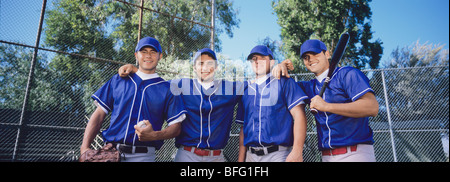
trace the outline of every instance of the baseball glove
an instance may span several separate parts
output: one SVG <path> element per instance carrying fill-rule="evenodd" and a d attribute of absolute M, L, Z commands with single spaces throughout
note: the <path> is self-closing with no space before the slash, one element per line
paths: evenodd
<path fill-rule="evenodd" d="M 79 162 L 120 162 L 120 152 L 115 148 L 114 148 L 113 144 L 109 143 L 102 148 L 103 149 L 95 150 L 89 150 L 80 155 Z"/>

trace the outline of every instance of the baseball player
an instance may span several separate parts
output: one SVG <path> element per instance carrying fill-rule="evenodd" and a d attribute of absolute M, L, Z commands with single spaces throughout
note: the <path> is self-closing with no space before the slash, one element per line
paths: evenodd
<path fill-rule="evenodd" d="M 224 80 L 218 80 L 214 78 L 215 72 L 217 68 L 217 61 L 216 54 L 210 49 L 206 48 L 197 52 L 194 58 L 194 70 L 197 76 L 197 79 L 189 79 L 173 80 L 172 82 L 178 83 L 178 87 L 181 88 L 181 96 L 188 112 L 186 122 L 182 124 L 181 134 L 177 137 L 175 143 L 178 148 L 175 158 L 175 162 L 224 162 L 223 150 L 227 144 L 236 104 L 241 100 L 242 94 L 238 94 L 239 90 L 243 90 L 243 84 L 240 82 L 232 82 Z M 243 120 L 238 117 L 235 121 Z"/>
<path fill-rule="evenodd" d="M 161 57 L 161 47 L 159 43 L 156 39 L 149 37 L 145 37 L 138 42 L 135 51 L 135 56 L 139 63 L 139 69 L 136 74 L 131 74 L 124 78 L 117 75 L 114 76 L 96 92 L 91 96 L 95 101 L 97 108 L 92 115 L 86 128 L 81 149 L 81 153 L 87 151 L 94 138 L 98 133 L 107 114 L 111 113 L 110 127 L 102 132 L 103 139 L 105 143 L 112 143 L 117 149 L 123 153 L 120 161 L 127 162 L 153 162 L 155 159 L 155 151 L 161 147 L 164 139 L 172 138 L 179 134 L 181 127 L 181 122 L 184 120 L 186 111 L 180 98 L 170 93 L 170 84 L 158 76 L 155 72 L 156 67 Z M 139 132 L 146 132 L 151 133 L 150 137 L 144 139 L 147 141 L 141 141 L 135 131 L 134 127 L 138 122 L 145 120 L 146 128 L 139 128 Z M 165 130 L 161 130 L 163 123 L 166 119 L 168 126 Z"/>
<path fill-rule="evenodd" d="M 308 40 L 301 45 L 301 57 L 307 69 L 316 75 L 316 79 L 299 82 L 299 84 L 304 90 L 311 100 L 305 101 L 310 103 L 310 108 L 314 108 L 321 112 L 315 115 L 318 137 L 319 148 L 322 152 L 322 162 L 354 162 L 358 161 L 365 162 L 375 162 L 373 143 L 374 143 L 372 130 L 369 125 L 367 117 L 376 116 L 378 112 L 378 103 L 375 97 L 374 92 L 369 84 L 369 80 L 360 70 L 350 67 L 340 67 L 336 68 L 327 89 L 322 97 L 318 96 L 324 80 L 328 73 L 330 53 L 324 43 L 319 40 Z"/>
<path fill-rule="evenodd" d="M 215 52 L 208 48 L 200 49 L 194 56 L 193 65 L 197 78 L 193 79 L 184 78 L 171 81 L 173 92 L 180 96 L 187 111 L 186 118 L 181 127 L 181 132 L 176 138 L 175 144 L 178 149 L 174 162 L 224 162 L 223 150 L 227 144 L 233 118 L 234 109 L 242 95 L 235 90 L 243 90 L 243 84 L 238 82 L 231 82 L 223 80 L 216 80 L 214 77 L 217 66 L 217 60 Z M 124 65 L 118 72 L 134 72 L 136 68 L 131 65 Z"/>
<path fill-rule="evenodd" d="M 174 92 L 180 94 L 187 111 L 185 121 L 183 121 L 180 135 L 176 137 L 175 143 L 178 149 L 177 153 L 175 157 L 175 162 L 224 162 L 223 150 L 227 144 L 231 127 L 233 114 L 236 104 L 241 100 L 244 84 L 241 82 L 232 82 L 224 80 L 217 80 L 214 76 L 217 69 L 217 58 L 215 52 L 207 48 L 199 50 L 194 56 L 193 63 L 196 79 L 183 78 L 171 81 L 172 85 L 177 85 L 172 87 Z M 130 64 L 120 67 L 119 72 L 123 77 L 131 72 L 135 72 L 137 68 Z M 286 67 L 293 65 L 280 65 L 275 71 L 282 73 L 287 72 Z M 242 120 L 243 113 L 238 113 L 236 120 L 238 122 Z"/>
<path fill-rule="evenodd" d="M 245 89 L 241 104 L 244 111 L 244 120 L 243 120 L 240 134 L 239 161 L 256 162 L 268 162 L 303 161 L 303 147 L 306 135 L 306 117 L 304 109 L 304 100 L 308 98 L 292 78 L 287 78 L 275 79 L 270 73 L 270 69 L 274 64 L 273 54 L 269 48 L 261 45 L 253 48 L 248 58 L 256 75 L 256 79 L 245 83 Z"/>

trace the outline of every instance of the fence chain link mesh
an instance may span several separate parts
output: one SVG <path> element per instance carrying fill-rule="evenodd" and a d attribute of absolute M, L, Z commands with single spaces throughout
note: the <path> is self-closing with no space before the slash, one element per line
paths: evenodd
<path fill-rule="evenodd" d="M 36 19 L 31 28 L 37 28 L 42 1 L 17 1 L 13 7 L 9 1 L 0 1 L 0 82 L 0 161 L 77 161 L 85 127 L 95 107 L 90 96 L 115 74 L 120 66 L 126 63 L 135 64 L 134 57 L 131 53 L 137 41 L 137 35 L 140 0 L 120 1 L 78 1 L 87 3 L 77 7 L 62 3 L 67 1 L 49 0 L 46 9 L 44 27 L 33 75 L 29 78 L 29 74 L 36 34 L 22 34 L 20 30 L 30 28 L 20 20 L 31 18 Z M 369 77 L 380 107 L 378 116 L 370 118 L 370 125 L 374 132 L 376 160 L 380 162 L 439 161 L 448 161 L 449 107 L 449 66 L 436 67 L 369 70 L 362 71 Z M 158 74 L 167 80 L 184 76 L 187 72 L 173 68 L 178 66 L 172 60 L 189 59 L 194 51 L 209 45 L 210 35 L 209 19 L 180 14 L 172 15 L 169 7 L 163 6 L 153 1 L 145 1 L 142 35 L 150 35 L 154 32 L 169 32 L 158 35 L 162 42 L 166 57 L 160 62 Z M 303 158 L 307 162 L 321 162 L 321 156 L 318 150 L 314 117 L 307 112 L 308 126 Z M 233 123 L 228 143 L 224 151 L 226 161 L 237 162 L 240 125 Z M 172 162 L 176 152 L 173 139 L 169 139 L 157 153 L 156 162 Z M 69 12 L 82 11 L 85 17 L 79 17 L 72 22 L 56 22 L 50 18 L 73 18 L 68 15 L 56 16 L 64 8 Z M 65 31 L 82 31 L 74 33 L 83 38 L 75 39 L 69 36 L 62 40 L 46 37 L 48 31 L 58 34 L 75 35 Z M 26 87 L 28 79 L 32 79 L 28 101 L 24 115 L 24 122 L 20 123 Z M 313 79 L 313 74 L 300 74 L 292 77 L 297 81 Z M 99 134 L 91 146 L 96 149 L 104 144 Z M 101 129 L 105 129 L 110 125 L 108 116 Z M 34 14 L 21 14 L 19 9 L 26 9 Z M 108 16 L 102 13 L 115 8 L 118 12 L 111 12 Z M 206 6 L 208 1 L 198 1 L 202 6 Z M 115 40 L 104 38 L 114 34 Z M 3 21 L 7 19 L 17 19 L 17 21 Z M 86 20 L 87 16 L 95 19 Z M 132 34 L 125 34 L 128 29 Z M 209 12 L 203 12 L 207 17 Z"/>

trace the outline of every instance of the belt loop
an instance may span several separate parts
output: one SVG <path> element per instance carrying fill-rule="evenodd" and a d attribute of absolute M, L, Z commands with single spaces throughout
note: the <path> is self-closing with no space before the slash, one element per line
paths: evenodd
<path fill-rule="evenodd" d="M 134 155 L 136 147 L 134 146 L 132 146 L 132 152 Z"/>
<path fill-rule="evenodd" d="M 195 150 L 195 148 L 193 147 L 189 147 L 183 146 L 183 149 L 190 152 L 194 152 L 193 149 Z"/>
<path fill-rule="evenodd" d="M 214 154 L 213 150 L 209 150 L 208 152 L 208 156 L 214 156 Z"/>
<path fill-rule="evenodd" d="M 353 152 L 357 151 L 357 148 L 358 144 L 355 145 L 351 146 L 350 147 L 350 151 Z"/>

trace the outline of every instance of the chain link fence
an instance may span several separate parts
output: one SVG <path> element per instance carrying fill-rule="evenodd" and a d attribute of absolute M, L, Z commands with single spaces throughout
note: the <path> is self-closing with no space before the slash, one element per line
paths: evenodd
<path fill-rule="evenodd" d="M 120 66 L 127 63 L 136 63 L 132 53 L 139 36 L 153 36 L 161 40 L 165 57 L 158 66 L 158 74 L 167 80 L 180 77 L 193 77 L 177 67 L 175 60 L 189 59 L 193 51 L 210 46 L 211 32 L 215 28 L 210 25 L 211 9 L 197 9 L 197 16 L 171 11 L 191 7 L 209 7 L 212 1 L 198 0 L 198 4 L 184 4 L 186 7 L 174 8 L 183 2 L 174 0 L 161 3 L 156 0 L 136 1 L 103 0 L 81 1 L 77 0 L 21 1 L 5 0 L 0 3 L 0 161 L 77 161 L 85 127 L 95 107 L 90 96 L 115 74 Z M 378 116 L 370 118 L 370 125 L 374 131 L 376 160 L 382 162 L 448 161 L 449 105 L 449 66 L 415 68 L 368 70 L 363 71 L 370 79 L 380 107 Z M 318 162 L 322 160 L 317 147 L 317 139 L 314 117 L 307 112 L 308 125 L 307 136 L 304 149 L 304 160 L 308 162 Z M 239 125 L 233 123 L 230 134 L 230 138 L 224 152 L 226 161 L 238 161 Z M 162 148 L 158 151 L 156 161 L 163 162 L 172 162 L 176 152 L 173 139 L 166 141 Z M 23 29 L 37 29 L 41 10 L 43 10 L 43 27 L 37 32 L 42 38 Z M 313 74 L 299 74 L 292 77 L 298 81 L 313 79 Z M 93 149 L 104 145 L 99 135 L 92 144 Z M 103 128 L 107 128 L 110 118 L 106 117 Z M 28 9 L 25 14 L 21 9 Z M 140 17 L 140 9 L 144 10 Z"/>
<path fill-rule="evenodd" d="M 447 65 L 440 67 L 427 67 L 395 69 L 363 70 L 370 80 L 370 84 L 375 91 L 377 100 L 379 104 L 379 112 L 377 116 L 370 118 L 369 123 L 374 132 L 374 145 L 376 160 L 380 162 L 425 162 L 448 161 L 449 108 L 449 99 L 448 94 L 449 86 L 448 79 L 449 70 Z M 308 151 L 317 151 L 317 140 L 315 130 L 315 125 L 313 117 L 308 112 L 308 133 L 305 160 L 312 161 L 320 161 L 320 154 L 316 152 L 312 157 Z M 312 79 L 314 75 L 308 74 L 295 76 L 295 79 L 300 80 Z"/>

